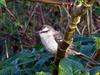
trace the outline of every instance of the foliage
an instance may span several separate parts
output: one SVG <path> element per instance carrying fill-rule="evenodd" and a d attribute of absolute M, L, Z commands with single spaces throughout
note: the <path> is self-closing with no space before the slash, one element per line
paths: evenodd
<path fill-rule="evenodd" d="M 59 68 L 60 66 L 59 71 L 59 75 L 82 75 L 82 72 L 84 68 L 82 64 L 76 61 L 66 58 L 64 59 L 60 62 Z"/>
<path fill-rule="evenodd" d="M 50 75 L 52 74 L 48 73 L 42 71 L 40 72 L 36 72 L 36 75 Z"/>
<path fill-rule="evenodd" d="M 5 0 L 0 0 L 0 8 L 2 6 L 6 6 L 6 4 Z"/>
<path fill-rule="evenodd" d="M 100 12 L 99 14 L 100 10 L 100 4 L 99 6 L 97 5 L 93 6 L 95 7 L 95 14 L 98 16 L 100 16 Z"/>
<path fill-rule="evenodd" d="M 43 24 L 48 24 L 54 26 L 54 28 L 63 32 L 64 32 L 65 29 L 67 24 L 68 24 L 66 12 L 63 7 L 58 6 L 51 4 L 36 3 L 26 0 L 0 0 L 0 75 L 51 75 L 52 69 L 54 68 L 52 64 L 54 56 L 45 51 L 44 47 L 42 46 L 38 37 L 35 37 L 39 35 L 35 35 L 34 37 L 34 33 L 36 30 L 36 26 Z M 100 66 L 94 66 L 93 68 L 87 69 L 86 66 L 87 61 L 83 60 L 80 58 L 76 56 L 70 56 L 67 58 L 65 58 L 61 60 L 59 67 L 59 75 L 98 75 L 99 72 L 100 74 Z M 91 56 L 94 51 L 100 48 L 100 34 L 96 35 L 92 35 L 88 37 L 86 36 L 74 34 L 76 35 L 73 36 L 75 45 L 77 45 L 78 50 L 85 54 L 89 56 Z M 97 24 L 97 21 L 99 21 L 98 17 L 100 16 L 100 6 L 99 6 L 96 4 L 94 4 L 93 9 L 93 14 L 95 14 L 93 19 L 94 20 L 95 28 L 99 28 L 100 24 Z M 9 57 L 10 58 L 6 59 L 5 52 L 6 54 L 5 45 L 4 41 L 7 40 L 7 46 Z M 81 25 L 82 22 L 85 21 L 84 16 L 83 17 L 84 20 L 80 23 L 79 27 L 80 31 L 82 27 L 83 28 Z M 83 0 L 80 0 L 80 1 L 82 4 Z M 39 42 L 38 43 L 36 39 L 38 39 Z M 12 15 L 13 13 L 14 17 Z M 85 23 L 82 24 L 85 25 Z"/>
<path fill-rule="evenodd" d="M 1 62 L 0 65 L 0 75 L 15 75 L 19 74 L 23 75 L 24 74 L 31 75 L 38 71 L 42 69 L 43 66 L 46 66 L 44 64 L 53 56 L 51 55 L 46 52 L 41 54 L 41 52 L 36 52 L 32 53 L 32 52 L 28 50 L 24 50 L 22 51 L 17 53 L 13 56 L 10 58 L 6 60 Z"/>
<path fill-rule="evenodd" d="M 32 51 L 28 50 L 23 50 L 17 53 L 8 59 L 5 59 L 7 60 L 1 62 L 0 65 L 0 75 L 19 75 L 17 74 L 25 75 L 23 74 L 32 75 L 50 75 L 52 71 L 52 68 L 50 67 L 53 67 L 50 62 L 52 62 L 51 58 L 53 57 L 53 56 L 44 50 L 42 49 L 45 49 L 40 46 L 42 45 L 38 45 L 38 46 L 35 47 L 37 48 L 33 48 Z M 93 75 L 93 73 L 95 74 L 99 72 L 99 66 L 97 67 L 91 68 L 93 69 L 88 70 L 88 68 L 85 68 L 84 64 L 81 62 L 84 62 L 84 60 L 81 61 L 81 59 L 77 57 L 73 56 L 70 56 L 67 58 L 62 59 L 59 65 L 59 75 L 68 75 L 66 74 L 70 75 L 91 75 L 91 72 Z M 35 50 L 38 49 L 39 49 L 40 47 L 40 50 Z M 90 70 L 90 74 L 89 73 Z"/>
<path fill-rule="evenodd" d="M 90 70 L 90 75 L 99 75 L 100 73 L 100 66 L 97 66 L 93 68 Z"/>
<path fill-rule="evenodd" d="M 100 35 L 98 34 L 96 34 L 91 37 L 94 38 L 96 43 L 96 48 L 99 49 L 100 47 Z"/>

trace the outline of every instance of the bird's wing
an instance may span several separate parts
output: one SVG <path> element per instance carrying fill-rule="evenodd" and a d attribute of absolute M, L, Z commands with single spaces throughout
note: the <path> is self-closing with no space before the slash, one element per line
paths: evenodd
<path fill-rule="evenodd" d="M 63 42 L 64 36 L 60 31 L 56 31 L 54 34 L 55 39 L 57 43 L 61 42 L 62 40 Z"/>

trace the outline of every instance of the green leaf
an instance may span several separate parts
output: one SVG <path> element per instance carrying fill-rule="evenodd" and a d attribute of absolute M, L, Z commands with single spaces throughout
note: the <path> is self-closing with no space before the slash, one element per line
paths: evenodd
<path fill-rule="evenodd" d="M 6 63 L 16 62 L 14 61 L 18 62 L 19 60 L 20 59 L 25 58 L 29 58 L 34 57 L 34 54 L 30 52 L 32 51 L 27 50 L 22 50 L 22 51 L 17 53 L 12 57 L 6 60 L 5 63 L 8 62 Z M 31 60 L 31 59 L 30 58 L 30 60 Z"/>
<path fill-rule="evenodd" d="M 13 73 L 14 65 L 6 64 L 2 64 L 4 63 L 0 64 L 0 75 L 11 75 Z M 2 65 L 2 66 L 1 67 L 1 65 Z"/>
<path fill-rule="evenodd" d="M 93 67 L 90 71 L 90 75 L 100 75 L 100 66 L 95 66 L 97 67 Z"/>
<path fill-rule="evenodd" d="M 95 14 L 98 16 L 100 16 L 100 6 L 96 6 L 95 9 Z"/>
<path fill-rule="evenodd" d="M 51 58 L 52 58 L 52 55 L 49 55 L 48 53 L 46 54 L 42 54 L 41 57 L 42 55 L 41 59 L 38 59 L 40 60 L 36 62 L 33 69 L 35 73 L 36 72 L 39 71 L 47 61 Z"/>
<path fill-rule="evenodd" d="M 31 62 L 34 62 L 34 59 L 30 58 L 22 57 L 24 58 L 20 58 L 19 61 L 18 65 L 27 64 Z"/>
<path fill-rule="evenodd" d="M 52 75 L 50 73 L 41 71 L 42 72 L 36 72 L 36 74 L 34 75 Z"/>
<path fill-rule="evenodd" d="M 72 60 L 68 58 L 65 58 L 61 60 L 59 67 L 59 75 L 82 75 L 82 72 L 84 68 L 82 64 L 76 61 Z"/>
<path fill-rule="evenodd" d="M 31 63 L 33 63 L 35 61 L 34 58 L 34 54 L 27 50 L 22 50 L 24 51 L 19 52 L 10 58 L 0 63 L 0 75 L 16 75 L 14 74 L 17 73 L 21 73 L 19 72 L 24 73 L 22 72 L 26 73 L 28 70 L 30 73 L 29 69 L 32 69 L 30 67 Z M 28 66 L 27 68 L 30 68 L 28 69 L 26 69 L 22 71 L 22 69 L 20 69 L 21 65 L 25 65 L 24 64 Z M 16 74 L 18 75 L 20 74 Z M 33 66 L 34 65 L 32 65 L 32 66 Z M 5 73 L 6 71 L 6 74 Z M 29 75 L 30 75 L 30 74 L 29 73 Z"/>
<path fill-rule="evenodd" d="M 94 40 L 95 39 L 96 44 L 96 48 L 99 49 L 100 47 L 100 34 L 95 34 L 96 35 L 93 35 Z"/>
<path fill-rule="evenodd" d="M 0 8 L 2 6 L 6 6 L 6 4 L 5 0 L 0 0 Z"/>
<path fill-rule="evenodd" d="M 39 44 L 37 44 L 33 46 L 38 52 L 42 47 L 43 49 L 43 45 Z"/>

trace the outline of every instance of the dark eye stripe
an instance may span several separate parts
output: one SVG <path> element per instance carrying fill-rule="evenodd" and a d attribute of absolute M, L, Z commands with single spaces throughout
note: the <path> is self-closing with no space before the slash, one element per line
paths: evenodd
<path fill-rule="evenodd" d="M 47 31 L 41 31 L 41 33 L 45 33 L 49 31 L 50 30 L 45 30 Z"/>

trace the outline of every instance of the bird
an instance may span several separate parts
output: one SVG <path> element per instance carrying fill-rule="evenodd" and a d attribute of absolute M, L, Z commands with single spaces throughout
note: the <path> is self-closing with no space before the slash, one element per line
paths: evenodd
<path fill-rule="evenodd" d="M 55 55 L 57 53 L 58 45 L 59 43 L 63 41 L 64 37 L 63 33 L 60 32 L 62 31 L 59 31 L 55 30 L 52 26 L 48 25 L 43 25 L 43 26 L 38 32 L 39 35 L 42 43 L 48 52 L 49 52 Z M 80 54 L 75 51 L 74 50 L 75 45 L 74 44 L 70 44 L 72 45 L 68 45 L 70 46 L 67 48 L 65 56 L 69 55 Z"/>
<path fill-rule="evenodd" d="M 43 28 L 39 31 L 38 32 L 42 43 L 45 47 L 47 51 L 53 54 L 55 54 L 57 50 L 58 46 L 57 42 L 55 41 L 55 37 L 54 36 L 56 31 L 50 26 L 48 25 L 43 25 Z"/>
<path fill-rule="evenodd" d="M 36 32 L 39 34 L 39 35 L 42 43 L 48 52 L 49 52 L 54 55 L 56 55 L 57 54 L 58 44 L 63 41 L 64 37 L 64 35 L 60 32 L 62 31 L 59 31 L 55 30 L 52 26 L 48 25 L 43 25 L 39 31 Z M 75 55 L 79 56 L 88 61 L 90 61 L 96 64 L 97 64 L 97 62 L 86 55 L 82 53 L 75 49 L 76 48 L 74 44 L 72 42 L 66 50 L 65 57 L 68 57 L 70 55 Z"/>

